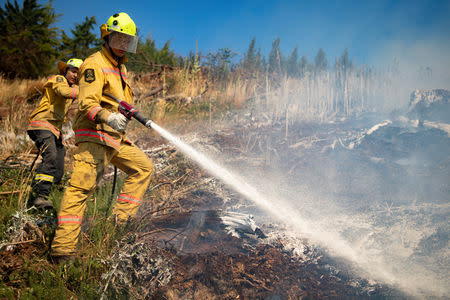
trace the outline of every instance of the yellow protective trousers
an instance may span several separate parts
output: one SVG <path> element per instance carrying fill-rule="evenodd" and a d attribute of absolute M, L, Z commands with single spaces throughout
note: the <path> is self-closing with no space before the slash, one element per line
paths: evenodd
<path fill-rule="evenodd" d="M 112 212 L 113 215 L 116 215 L 119 221 L 125 221 L 130 217 L 134 217 L 138 209 L 140 203 L 149 184 L 153 170 L 153 165 L 150 159 L 137 146 L 122 142 L 119 151 L 109 147 L 95 143 L 88 142 L 78 143 L 78 148 L 74 158 L 74 167 L 72 176 L 63 198 L 58 216 L 58 225 L 52 245 L 52 255 L 70 255 L 74 253 L 80 233 L 83 215 L 86 207 L 86 200 L 97 184 L 102 177 L 106 166 L 111 163 L 127 174 L 127 177 Z"/>

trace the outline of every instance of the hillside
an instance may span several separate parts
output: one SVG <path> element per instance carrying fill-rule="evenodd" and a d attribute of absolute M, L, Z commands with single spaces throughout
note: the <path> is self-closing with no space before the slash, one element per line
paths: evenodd
<path fill-rule="evenodd" d="M 135 121 L 129 124 L 128 135 L 154 162 L 155 172 L 136 219 L 121 227 L 109 218 L 113 171 L 109 167 L 96 191 L 89 199 L 75 263 L 65 266 L 52 264 L 46 259 L 55 228 L 55 211 L 43 213 L 25 208 L 36 150 L 25 134 L 28 115 L 39 100 L 44 80 L 0 80 L 2 98 L 0 200 L 3 209 L 0 218 L 0 296 L 10 298 L 110 298 L 167 299 L 264 298 L 279 297 L 283 299 L 314 298 L 405 298 L 411 295 L 444 297 L 447 293 L 448 265 L 445 250 L 448 233 L 446 221 L 448 216 L 449 143 L 446 120 L 434 120 L 429 109 L 441 111 L 448 104 L 445 91 L 414 92 L 407 109 L 386 115 L 372 110 L 378 107 L 371 102 L 370 89 L 362 87 L 357 75 L 345 81 L 350 92 L 341 95 L 329 76 L 271 81 L 234 76 L 219 85 L 197 73 L 177 69 L 169 72 L 145 73 L 131 76 L 136 106 L 158 124 L 217 163 L 212 171 L 153 130 L 147 130 Z M 70 173 L 74 147 L 73 140 L 67 140 L 66 179 L 52 191 L 51 198 L 57 210 Z M 123 174 L 119 173 L 116 194 L 123 181 Z M 229 171 L 237 183 L 223 175 Z"/>

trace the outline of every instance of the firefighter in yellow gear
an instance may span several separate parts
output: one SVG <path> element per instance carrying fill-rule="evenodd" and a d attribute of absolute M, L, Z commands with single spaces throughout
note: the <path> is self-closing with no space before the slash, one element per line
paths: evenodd
<path fill-rule="evenodd" d="M 52 245 L 52 258 L 56 261 L 62 261 L 73 258 L 78 240 L 87 198 L 101 178 L 107 165 L 112 163 L 128 175 L 111 214 L 120 222 L 135 216 L 150 181 L 153 170 L 153 164 L 146 154 L 126 138 L 125 131 L 128 119 L 118 111 L 118 103 L 103 94 L 106 93 L 133 104 L 133 94 L 128 82 L 125 64 L 126 60 L 125 52 L 135 52 L 137 43 L 136 27 L 132 19 L 125 13 L 119 13 L 110 17 L 106 24 L 100 25 L 101 36 L 104 41 L 103 48 L 86 59 L 81 68 L 79 106 L 74 125 L 75 141 L 78 147 L 74 159 L 74 167 L 72 176 L 63 198 L 58 216 L 58 225 Z"/>
<path fill-rule="evenodd" d="M 45 90 L 39 105 L 32 113 L 29 118 L 30 122 L 27 129 L 27 133 L 35 143 L 42 158 L 41 163 L 37 166 L 35 175 L 32 184 L 32 192 L 27 206 L 34 206 L 38 208 L 50 209 L 54 205 L 48 198 L 53 184 L 58 184 L 62 177 L 64 170 L 64 161 L 65 151 L 62 141 L 62 127 L 72 102 L 76 99 L 79 93 L 79 89 L 77 85 L 78 71 L 83 61 L 81 59 L 71 58 L 67 62 L 59 61 L 58 63 L 59 75 L 52 76 L 44 85 Z"/>

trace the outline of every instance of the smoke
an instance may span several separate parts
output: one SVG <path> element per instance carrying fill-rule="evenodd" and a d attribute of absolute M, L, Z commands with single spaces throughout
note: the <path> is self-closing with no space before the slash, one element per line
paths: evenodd
<path fill-rule="evenodd" d="M 450 89 L 450 41 L 448 35 L 440 38 L 434 37 L 422 38 L 417 40 L 406 42 L 394 41 L 386 42 L 375 51 L 374 59 L 375 65 L 382 66 L 385 68 L 392 67 L 396 68 L 398 75 L 395 79 L 394 83 L 399 92 L 399 98 L 396 104 L 403 104 L 404 99 L 408 99 L 409 94 L 416 89 Z"/>
<path fill-rule="evenodd" d="M 406 185 L 402 187 L 397 186 L 398 191 L 392 191 L 375 167 L 369 163 L 359 163 L 351 157 L 334 157 L 311 164 L 311 168 L 295 174 L 296 179 L 288 178 L 285 172 L 274 170 L 255 173 L 253 168 L 243 168 L 242 164 L 233 174 L 240 174 L 257 192 L 256 197 L 262 196 L 273 206 L 265 213 L 288 226 L 290 232 L 301 238 L 308 237 L 312 243 L 324 249 L 332 256 L 344 258 L 357 275 L 379 282 L 391 284 L 409 294 L 421 297 L 435 296 L 440 297 L 448 294 L 448 257 L 445 250 L 448 240 L 448 227 L 445 222 L 449 214 L 448 204 L 418 203 L 425 199 L 409 198 L 412 194 L 404 193 Z M 333 164 L 333 159 L 340 160 Z M 263 216 L 260 220 L 267 221 Z"/>
<path fill-rule="evenodd" d="M 436 296 L 441 297 L 448 294 L 448 268 L 445 264 L 445 222 L 442 218 L 450 213 L 448 205 L 436 205 L 429 203 L 422 205 L 413 202 L 418 199 L 408 199 L 406 204 L 399 200 L 398 195 L 391 193 L 390 188 L 383 186 L 386 182 L 380 173 L 370 162 L 358 163 L 352 153 L 341 155 L 333 155 L 321 160 L 316 155 L 317 162 L 312 162 L 309 169 L 304 169 L 290 176 L 286 172 L 275 165 L 255 173 L 255 167 L 241 162 L 233 165 L 221 163 L 231 158 L 199 155 L 191 148 L 185 153 L 216 177 L 242 195 L 264 213 L 258 220 L 266 222 L 277 222 L 286 225 L 290 234 L 309 238 L 312 243 L 322 248 L 332 256 L 344 258 L 353 269 L 355 274 L 377 282 L 390 284 L 411 295 L 422 297 Z M 432 241 L 435 235 L 440 234 L 441 246 Z M 352 185 L 343 179 L 349 177 Z M 441 221 L 435 220 L 441 213 Z M 282 159 L 289 159 L 280 153 Z M 253 209 L 251 213 L 259 213 Z M 435 248 L 430 253 L 429 248 Z"/>
<path fill-rule="evenodd" d="M 435 132 L 405 127 L 392 120 L 376 130 L 368 131 L 394 109 L 404 113 L 414 89 L 449 88 L 449 44 L 445 42 L 434 43 L 422 41 L 413 44 L 391 43 L 384 47 L 380 60 L 391 63 L 378 67 L 357 68 L 343 73 L 335 70 L 316 74 L 309 74 L 299 79 L 287 79 L 269 86 L 249 105 L 247 114 L 238 117 L 238 126 L 246 130 L 242 137 L 247 136 L 249 140 L 242 141 L 246 148 L 248 158 L 233 164 L 228 156 L 210 158 L 199 155 L 190 147 L 185 153 L 264 212 L 262 219 L 268 217 L 286 225 L 292 233 L 302 237 L 306 236 L 315 244 L 331 254 L 345 259 L 358 275 L 380 282 L 391 284 L 409 294 L 422 298 L 448 296 L 450 292 L 448 241 L 450 230 L 448 224 L 450 209 L 448 202 L 449 188 L 448 137 Z M 444 154 L 436 155 L 428 145 L 437 142 Z M 157 127 L 162 135 L 184 147 L 182 143 Z M 264 162 L 264 167 L 253 165 L 252 160 Z"/>
<path fill-rule="evenodd" d="M 448 63 L 441 47 L 421 44 L 386 67 L 374 68 L 369 72 L 358 70 L 338 75 L 331 72 L 318 75 L 312 74 L 300 79 L 288 79 L 278 84 L 279 88 L 255 100 L 250 107 L 248 132 L 254 131 L 260 138 L 247 144 L 259 144 L 259 151 L 248 150 L 249 160 L 259 155 L 267 165 L 256 172 L 253 164 L 246 165 L 241 161 L 236 165 L 225 164 L 234 178 L 245 178 L 246 186 L 252 187 L 244 195 L 276 220 L 289 226 L 291 232 L 301 237 L 308 236 L 311 241 L 331 254 L 346 259 L 356 273 L 369 279 L 391 284 L 409 294 L 419 297 L 444 297 L 450 293 L 448 243 L 450 231 L 447 221 L 450 211 L 448 203 L 449 187 L 449 168 L 445 153 L 450 149 L 447 134 L 406 127 L 392 120 L 374 130 L 368 130 L 385 118 L 387 113 L 395 109 L 405 112 L 411 92 L 416 89 L 448 87 Z M 388 56 L 405 50 L 400 47 L 393 47 Z M 214 159 L 219 162 L 230 161 L 229 156 Z M 425 54 L 430 55 L 429 60 L 424 60 Z M 417 61 L 425 62 L 421 66 Z M 435 152 L 440 148 L 442 153 Z"/>

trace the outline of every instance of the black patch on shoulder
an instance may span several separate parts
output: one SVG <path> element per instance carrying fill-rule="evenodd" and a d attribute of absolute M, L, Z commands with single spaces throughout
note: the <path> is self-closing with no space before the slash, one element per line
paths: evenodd
<path fill-rule="evenodd" d="M 86 82 L 90 83 L 94 81 L 95 81 L 95 73 L 94 69 L 86 69 L 84 73 L 84 78 Z"/>
<path fill-rule="evenodd" d="M 61 76 L 57 76 L 56 78 L 56 82 L 60 83 L 58 82 L 64 82 L 64 80 Z"/>

